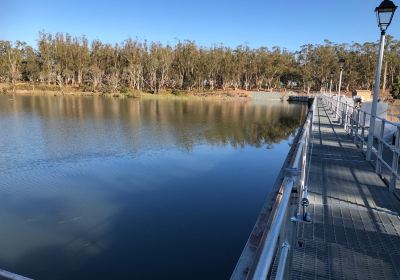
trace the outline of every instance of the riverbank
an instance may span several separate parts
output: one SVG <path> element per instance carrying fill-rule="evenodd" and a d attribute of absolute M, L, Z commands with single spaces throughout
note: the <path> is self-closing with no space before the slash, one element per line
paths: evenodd
<path fill-rule="evenodd" d="M 77 87 L 68 86 L 63 88 L 61 92 L 59 87 L 55 85 L 38 85 L 34 87 L 30 84 L 24 83 L 17 84 L 15 94 L 12 90 L 11 85 L 4 83 L 0 83 L 0 93 L 4 94 L 33 95 L 69 96 L 101 96 L 117 98 L 133 98 L 146 97 L 167 98 L 172 99 L 176 98 L 180 99 L 185 98 L 195 98 L 238 99 L 246 99 L 254 97 L 258 98 L 261 97 L 271 97 L 279 100 L 282 97 L 288 94 L 290 92 L 270 92 L 254 90 L 229 89 L 223 90 L 220 89 L 216 90 L 190 90 L 185 91 L 181 90 L 164 90 L 157 93 L 153 93 L 144 91 L 137 91 L 127 90 L 123 92 L 114 92 L 116 93 L 96 91 L 98 92 L 89 91 L 85 91 Z"/>
<path fill-rule="evenodd" d="M 191 98 L 195 97 L 200 98 L 240 98 L 242 99 L 251 97 L 253 91 L 237 90 L 223 90 L 203 91 L 193 90 L 189 91 L 175 90 L 164 90 L 157 93 L 152 93 L 144 91 L 133 90 L 128 90 L 124 92 L 119 92 L 111 93 L 113 92 L 88 91 L 84 91 L 78 88 L 69 86 L 62 89 L 62 92 L 57 86 L 51 85 L 42 85 L 34 87 L 28 84 L 18 84 L 14 93 L 10 85 L 2 83 L 4 84 L 0 84 L 0 93 L 4 94 L 37 95 L 70 96 L 68 95 L 81 96 L 101 96 L 121 98 L 155 97 L 172 98 L 180 98 L 184 97 Z"/>

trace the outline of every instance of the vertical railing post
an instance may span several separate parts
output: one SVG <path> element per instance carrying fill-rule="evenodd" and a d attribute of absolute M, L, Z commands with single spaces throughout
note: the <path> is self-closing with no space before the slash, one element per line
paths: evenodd
<path fill-rule="evenodd" d="M 340 112 L 339 114 L 340 107 L 340 103 L 337 99 L 336 106 L 335 110 L 336 110 L 335 114 L 335 118 L 338 118 L 339 121 Z"/>
<path fill-rule="evenodd" d="M 347 106 L 347 133 L 351 135 L 351 106 L 349 103 Z"/>
<path fill-rule="evenodd" d="M 348 105 L 347 100 L 343 106 L 344 110 L 343 115 L 343 121 L 344 129 L 347 133 L 348 123 Z"/>
<path fill-rule="evenodd" d="M 366 113 L 367 112 L 363 111 L 362 129 L 361 136 L 361 148 L 362 152 L 364 150 L 365 138 L 365 129 L 366 117 Z"/>
<path fill-rule="evenodd" d="M 360 121 L 360 110 L 358 109 L 356 110 L 357 114 L 356 112 L 355 125 L 355 132 L 354 141 L 356 144 L 357 146 L 358 138 L 359 123 Z"/>
<path fill-rule="evenodd" d="M 398 125 L 397 128 L 395 136 L 395 143 L 393 152 L 392 167 L 391 174 L 391 178 L 389 184 L 389 189 L 392 193 L 396 188 L 397 180 L 398 164 L 399 158 L 400 138 L 400 128 Z"/>
<path fill-rule="evenodd" d="M 375 170 L 378 175 L 381 175 L 382 173 L 382 165 L 381 161 L 383 160 L 383 142 L 385 125 L 385 121 L 383 118 L 381 121 L 381 127 L 379 136 L 378 141 L 378 149 L 376 159 L 376 167 L 375 165 L 376 170 Z"/>
<path fill-rule="evenodd" d="M 333 102 L 332 100 L 334 112 L 332 112 L 334 117 L 336 118 L 336 113 L 337 109 L 336 108 L 338 103 L 337 100 L 333 100 Z"/>
<path fill-rule="evenodd" d="M 350 112 L 349 116 L 350 116 L 349 120 L 350 130 L 350 135 L 352 138 L 354 134 L 354 130 L 355 116 L 355 112 L 354 107 L 350 107 Z"/>

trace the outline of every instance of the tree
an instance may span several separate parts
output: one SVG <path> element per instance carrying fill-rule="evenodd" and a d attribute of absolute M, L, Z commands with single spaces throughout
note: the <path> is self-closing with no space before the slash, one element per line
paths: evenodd
<path fill-rule="evenodd" d="M 35 83 L 39 82 L 40 76 L 40 65 L 37 52 L 30 46 L 27 46 L 24 52 L 24 55 L 22 63 L 22 80 L 27 81 L 32 85 L 32 90 L 35 90 Z"/>
<path fill-rule="evenodd" d="M 20 78 L 20 71 L 22 59 L 23 54 L 26 43 L 20 41 L 16 41 L 14 45 L 10 42 L 6 42 L 3 46 L 3 51 L 5 52 L 6 56 L 6 63 L 8 70 L 8 76 L 11 81 L 13 94 L 16 90 L 16 84 L 17 82 Z"/>

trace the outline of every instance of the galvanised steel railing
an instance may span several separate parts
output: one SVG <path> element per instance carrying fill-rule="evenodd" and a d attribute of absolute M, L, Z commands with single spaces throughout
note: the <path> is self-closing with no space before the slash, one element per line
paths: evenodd
<path fill-rule="evenodd" d="M 2 279 L 19 280 L 33 280 L 33 279 L 22 276 L 5 270 L 0 269 L 0 276 Z"/>
<path fill-rule="evenodd" d="M 249 273 L 250 279 L 267 279 L 270 275 L 273 263 L 279 254 L 278 264 L 275 277 L 277 279 L 283 279 L 287 271 L 286 267 L 290 249 L 291 240 L 294 232 L 290 230 L 290 226 L 295 222 L 310 222 L 310 217 L 306 211 L 308 204 L 308 193 L 307 189 L 308 171 L 312 146 L 312 128 L 316 102 L 315 99 L 309 111 L 305 122 L 299 133 L 301 133 L 295 152 L 295 156 L 288 169 L 282 183 L 278 194 L 276 210 L 273 216 L 270 228 L 259 251 L 259 256 L 256 262 L 255 270 Z M 298 201 L 293 205 L 290 203 L 294 193 L 298 194 Z"/>
<path fill-rule="evenodd" d="M 312 149 L 312 137 L 313 121 L 317 102 L 314 100 L 312 108 L 309 112 L 305 123 L 302 128 L 300 137 L 297 146 L 294 159 L 282 183 L 278 194 L 276 208 L 270 227 L 259 250 L 259 254 L 254 271 L 250 272 L 248 278 L 259 280 L 269 279 L 274 261 L 278 263 L 275 272 L 275 279 L 285 279 L 287 271 L 287 260 L 290 253 L 290 246 L 294 234 L 290 229 L 291 222 L 310 222 L 310 217 L 307 213 L 306 209 L 308 205 L 308 194 L 307 187 Z M 393 191 L 399 178 L 398 163 L 400 156 L 400 124 L 392 122 L 380 117 L 376 117 L 376 125 L 380 126 L 378 135 L 374 135 L 374 144 L 371 149 L 377 174 L 383 177 L 388 175 L 389 189 Z M 355 143 L 363 153 L 367 154 L 367 142 L 370 113 L 356 107 L 350 102 L 340 101 L 327 95 L 319 95 L 314 98 L 320 98 L 324 104 L 338 119 L 339 123 L 352 138 Z M 390 126 L 395 131 L 391 140 L 385 140 L 385 129 Z M 293 207 L 290 202 L 295 189 L 301 195 Z M 383 174 L 384 167 L 388 170 L 389 174 Z"/>
<path fill-rule="evenodd" d="M 375 172 L 388 182 L 390 192 L 396 189 L 397 180 L 400 179 L 399 170 L 400 146 L 400 123 L 395 123 L 381 117 L 376 116 L 376 122 L 373 135 L 374 143 L 371 148 L 372 162 L 375 166 Z M 325 104 L 338 118 L 339 122 L 350 136 L 352 136 L 354 142 L 365 155 L 368 153 L 367 139 L 369 130 L 369 123 L 368 118 L 372 115 L 361 108 L 356 108 L 352 102 L 337 100 L 337 97 L 331 97 L 327 95 L 323 95 L 322 99 Z M 390 135 L 385 138 L 385 132 Z"/>

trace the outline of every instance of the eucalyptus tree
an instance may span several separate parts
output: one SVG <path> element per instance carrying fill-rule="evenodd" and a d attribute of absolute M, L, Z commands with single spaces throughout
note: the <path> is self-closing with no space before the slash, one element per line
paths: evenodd
<path fill-rule="evenodd" d="M 233 51 L 229 48 L 223 47 L 221 46 L 219 51 L 221 56 L 219 71 L 220 81 L 220 85 L 223 90 L 227 90 L 229 88 L 235 88 L 235 79 L 236 75 L 235 74 L 237 71 L 235 63 L 235 57 Z"/>
<path fill-rule="evenodd" d="M 54 51 L 53 38 L 51 34 L 40 32 L 39 35 L 38 45 L 39 53 L 39 57 L 41 68 L 41 80 L 46 80 L 47 84 L 49 85 L 54 82 L 56 74 L 55 73 L 55 60 Z"/>
<path fill-rule="evenodd" d="M 387 36 L 386 39 L 386 45 L 384 59 L 384 68 L 383 74 L 382 91 L 385 92 L 387 87 L 388 87 L 388 84 L 393 84 L 395 79 L 395 75 L 397 71 L 398 72 L 400 64 L 400 43 L 397 39 L 396 41 L 392 36 Z"/>
<path fill-rule="evenodd" d="M 72 46 L 71 44 L 72 60 L 73 66 L 72 66 L 74 74 L 73 77 L 73 84 L 77 84 L 78 86 L 82 85 L 85 74 L 88 72 L 90 63 L 90 53 L 88 40 L 84 35 L 80 38 L 76 37 L 73 38 Z"/>
<path fill-rule="evenodd" d="M 195 78 L 196 62 L 199 56 L 199 49 L 193 41 L 186 41 L 182 42 L 178 42 L 174 49 L 174 53 L 173 66 L 176 71 L 177 76 L 178 80 L 178 88 L 185 89 L 189 90 L 193 88 L 195 82 Z"/>
<path fill-rule="evenodd" d="M 106 47 L 103 44 L 103 43 L 98 40 L 94 40 L 91 45 L 90 64 L 88 74 L 88 78 L 92 86 L 92 90 L 94 91 L 98 91 L 101 87 L 103 84 L 103 80 L 105 76 L 105 68 L 106 58 L 105 51 Z"/>
<path fill-rule="evenodd" d="M 143 43 L 137 40 L 128 39 L 124 43 L 121 50 L 122 59 L 124 60 L 124 67 L 123 72 L 126 80 L 130 89 L 143 90 L 144 77 L 143 79 L 144 50 Z"/>
<path fill-rule="evenodd" d="M 301 72 L 303 86 L 303 90 L 308 92 L 309 94 L 313 84 L 313 79 L 314 67 L 312 57 L 314 49 L 313 45 L 309 44 L 307 45 L 303 45 L 300 50 L 297 54 L 297 58 Z"/>
<path fill-rule="evenodd" d="M 35 90 L 35 83 L 38 83 L 40 79 L 40 65 L 37 52 L 30 46 L 26 46 L 25 50 L 23 54 L 22 63 L 22 80 L 27 81 L 31 84 L 32 88 L 32 90 Z"/>
<path fill-rule="evenodd" d="M 16 41 L 14 45 L 8 41 L 3 42 L 1 47 L 4 58 L 8 76 L 8 78 L 11 82 L 13 94 L 16 90 L 16 85 L 17 81 L 21 78 L 21 73 L 22 59 L 24 54 L 25 46 L 26 48 L 26 43 L 20 41 Z"/>
<path fill-rule="evenodd" d="M 5 41 L 1 40 L 0 43 L 0 81 L 3 82 L 3 83 L 8 81 L 9 74 L 8 67 L 8 61 L 7 54 L 8 50 L 11 46 L 11 44 L 9 41 Z"/>

